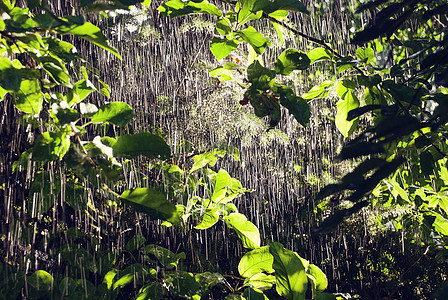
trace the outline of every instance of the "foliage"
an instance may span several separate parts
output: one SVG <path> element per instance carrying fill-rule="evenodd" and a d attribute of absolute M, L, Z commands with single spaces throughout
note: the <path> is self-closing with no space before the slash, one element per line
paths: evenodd
<path fill-rule="evenodd" d="M 49 261 L 62 261 L 66 267 L 65 272 L 48 272 L 37 267 L 30 273 L 18 265 L 2 264 L 5 276 L 0 285 L 0 294 L 18 298 L 23 292 L 31 299 L 44 297 L 61 299 L 73 297 L 111 299 L 130 294 L 136 299 L 182 298 L 199 299 L 208 295 L 216 285 L 226 289 L 227 299 L 266 299 L 269 289 L 288 299 L 336 299 L 344 296 L 324 292 L 328 284 L 325 274 L 317 267 L 276 241 L 265 246 L 257 227 L 231 202 L 248 191 L 224 169 L 214 170 L 216 162 L 228 152 L 218 149 L 196 155 L 190 168 L 173 164 L 170 147 L 161 136 L 148 132 L 95 135 L 90 141 L 87 131 L 98 132 L 97 127 L 125 128 L 136 114 L 128 104 L 121 102 L 106 103 L 98 107 L 90 101 L 91 93 L 98 92 L 110 98 L 110 88 L 92 71 L 80 66 L 85 62 L 72 45 L 59 37 L 69 35 L 92 43 L 121 58 L 98 27 L 84 20 L 82 15 L 55 16 L 45 1 L 27 1 L 27 8 L 20 8 L 14 1 L 4 0 L 0 3 L 0 53 L 0 100 L 13 102 L 16 109 L 27 115 L 30 122 L 44 119 L 46 129 L 14 164 L 14 171 L 19 172 L 28 169 L 30 160 L 39 170 L 33 175 L 27 207 L 16 208 L 32 218 L 44 219 L 57 209 L 57 196 L 73 210 L 88 215 L 101 213 L 95 206 L 126 210 L 125 204 L 166 226 L 182 230 L 191 225 L 196 230 L 205 230 L 221 222 L 234 232 L 249 251 L 240 259 L 238 284 L 232 286 L 226 279 L 226 274 L 207 272 L 192 274 L 179 261 L 187 258 L 184 253 L 175 253 L 159 245 L 148 244 L 144 236 L 134 235 L 127 240 L 124 254 L 115 249 L 104 249 L 93 234 L 84 234 L 76 228 L 70 228 L 69 243 L 53 249 Z M 405 214 L 390 222 L 398 231 L 404 226 L 422 230 L 421 242 L 435 251 L 445 245 L 448 234 L 447 170 L 446 113 L 448 68 L 446 26 L 448 9 L 444 1 L 373 1 L 359 6 L 359 10 L 376 12 L 374 19 L 353 37 L 352 44 L 360 46 L 351 55 L 342 56 L 322 41 L 305 35 L 284 23 L 290 11 L 309 14 L 301 1 L 223 1 L 221 8 L 207 1 L 168 0 L 159 6 L 158 12 L 170 18 L 200 13 L 209 14 L 216 19 L 210 49 L 217 60 L 223 60 L 242 45 L 249 46 L 248 65 L 227 62 L 210 71 L 210 75 L 221 80 L 235 80 L 245 91 L 241 105 L 250 104 L 258 118 L 268 117 L 271 128 L 277 126 L 286 110 L 304 127 L 310 122 L 309 100 L 331 97 L 337 98 L 336 126 L 346 138 L 356 135 L 340 152 L 339 160 L 359 159 L 368 156 L 339 182 L 326 186 L 316 195 L 319 201 L 341 192 L 347 201 L 322 222 L 316 233 L 328 232 L 366 206 L 404 207 L 412 212 L 412 218 Z M 290 48 L 284 50 L 274 62 L 263 62 L 263 55 L 272 42 L 249 24 L 263 19 L 277 29 L 281 26 L 321 46 L 305 52 Z M 335 67 L 338 73 L 333 79 L 324 81 L 299 97 L 292 87 L 279 83 L 293 72 L 303 72 L 324 61 Z M 125 188 L 121 181 L 126 159 L 143 158 L 162 174 L 162 183 L 155 181 L 144 187 Z M 92 1 L 79 3 L 87 11 L 126 9 L 139 3 L 149 6 L 151 1 Z M 56 166 L 64 172 L 52 178 L 45 166 Z M 82 184 L 88 183 L 96 191 L 93 198 Z M 89 273 L 82 280 L 68 275 L 84 272 Z M 132 286 L 139 289 L 138 293 L 124 292 Z M 135 262 L 134 254 L 144 258 L 144 262 Z M 58 235 L 64 230 L 59 228 L 51 234 Z M 236 73 L 246 75 L 242 81 Z M 86 245 L 77 245 L 80 240 Z"/>

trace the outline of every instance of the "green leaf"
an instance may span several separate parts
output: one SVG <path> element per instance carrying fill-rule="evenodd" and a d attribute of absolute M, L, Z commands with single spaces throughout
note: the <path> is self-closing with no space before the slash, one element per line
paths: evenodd
<path fill-rule="evenodd" d="M 123 102 L 113 102 L 101 106 L 98 111 L 92 118 L 92 123 L 109 122 L 118 126 L 123 127 L 134 117 L 134 112 L 132 108 L 127 104 Z"/>
<path fill-rule="evenodd" d="M 258 90 L 264 92 L 269 89 L 274 85 L 274 80 L 276 75 L 275 71 L 268 69 L 262 66 L 259 62 L 260 61 L 256 61 L 250 65 L 247 70 L 247 76 L 248 80 L 252 83 L 253 88 Z"/>
<path fill-rule="evenodd" d="M 202 217 L 202 221 L 197 225 L 193 228 L 198 229 L 207 229 L 211 227 L 218 222 L 219 218 L 219 214 L 217 210 L 215 209 L 207 209 L 205 213 L 204 213 Z"/>
<path fill-rule="evenodd" d="M 32 156 L 32 160 L 37 161 L 51 161 L 63 158 L 67 152 L 70 146 L 70 137 L 71 129 L 68 125 L 67 127 L 58 132 L 45 132 L 36 139 L 34 145 L 31 149 Z"/>
<path fill-rule="evenodd" d="M 307 55 L 310 61 L 310 64 L 312 64 L 317 61 L 329 59 L 333 59 L 333 55 L 325 48 L 319 47 L 320 48 L 315 48 L 311 50 L 307 53 Z"/>
<path fill-rule="evenodd" d="M 26 281 L 27 283 L 28 284 L 34 288 L 39 291 L 49 291 L 52 289 L 54 280 L 52 275 L 47 272 L 43 270 L 39 270 L 28 276 Z"/>
<path fill-rule="evenodd" d="M 255 288 L 249 287 L 247 288 L 246 288 L 242 296 L 243 296 L 243 299 L 248 300 L 268 300 L 268 299 L 263 293 L 263 292 Z"/>
<path fill-rule="evenodd" d="M 202 1 L 189 1 L 175 0 L 171 0 L 164 3 L 157 8 L 157 10 L 166 16 L 171 17 L 177 17 L 186 15 L 194 13 L 205 13 L 215 15 L 221 18 L 222 13 L 215 5 L 211 4 L 206 0 Z"/>
<path fill-rule="evenodd" d="M 146 242 L 146 238 L 140 235 L 134 235 L 128 242 L 126 245 L 126 249 L 131 252 L 138 249 Z"/>
<path fill-rule="evenodd" d="M 278 94 L 279 99 L 281 105 L 288 109 L 289 113 L 292 114 L 299 123 L 300 124 L 305 127 L 308 125 L 311 114 L 310 112 L 310 108 L 307 102 L 302 98 L 295 95 L 291 88 L 286 86 L 278 85 L 276 91 L 276 95 Z"/>
<path fill-rule="evenodd" d="M 76 104 L 81 102 L 92 92 L 97 90 L 90 80 L 86 79 L 79 81 L 75 83 L 72 89 L 68 95 L 67 96 L 68 103 L 71 107 L 72 104 Z M 120 102 L 113 102 L 116 103 L 122 103 Z"/>
<path fill-rule="evenodd" d="M 249 43 L 257 54 L 262 54 L 264 51 L 266 47 L 271 45 L 268 38 L 265 38 L 260 32 L 256 31 L 256 29 L 251 26 L 248 26 L 245 30 L 236 32 L 244 39 L 242 40 L 244 40 Z"/>
<path fill-rule="evenodd" d="M 215 178 L 215 182 L 213 194 L 211 198 L 212 201 L 217 202 L 223 198 L 221 197 L 218 198 L 218 193 L 219 195 L 220 191 L 224 189 L 224 197 L 225 195 L 226 187 L 230 186 L 232 183 L 230 175 L 224 170 L 222 168 L 217 174 Z"/>
<path fill-rule="evenodd" d="M 170 148 L 162 138 L 154 134 L 147 132 L 142 132 L 132 135 L 126 135 L 119 137 L 117 141 L 113 146 L 113 155 L 117 157 L 124 157 L 133 158 L 138 156 L 143 155 L 149 158 L 155 158 L 166 159 L 170 158 Z"/>
<path fill-rule="evenodd" d="M 269 250 L 274 258 L 273 267 L 275 271 L 276 283 L 276 289 L 279 294 L 285 297 L 289 300 L 298 300 L 305 299 L 305 296 L 307 288 L 308 280 L 304 265 L 299 257 L 295 252 L 285 249 L 282 244 L 275 242 L 269 246 Z"/>
<path fill-rule="evenodd" d="M 133 207 L 136 211 L 144 213 L 155 219 L 166 220 L 174 224 L 180 222 L 180 220 L 177 211 L 176 206 L 168 201 L 165 194 L 154 189 L 150 188 L 138 188 L 130 190 L 126 190 L 122 193 L 120 197 L 123 201 L 125 203 Z"/>
<path fill-rule="evenodd" d="M 302 12 L 302 13 L 309 14 L 309 13 L 305 6 L 301 1 L 293 0 L 256 0 L 258 1 L 253 1 L 254 3 L 252 10 L 254 12 L 261 10 L 265 13 L 269 14 L 278 10 L 282 10 Z"/>
<path fill-rule="evenodd" d="M 113 285 L 113 281 L 117 273 L 115 270 L 111 270 L 107 272 L 104 277 L 103 282 L 104 283 L 106 284 L 108 289 L 111 289 Z"/>
<path fill-rule="evenodd" d="M 268 290 L 272 288 L 273 284 L 275 284 L 275 276 L 262 273 L 257 273 L 248 278 L 247 277 L 244 281 L 244 285 L 253 288 L 260 290 Z"/>
<path fill-rule="evenodd" d="M 328 96 L 329 90 L 334 84 L 334 82 L 333 81 L 325 80 L 327 81 L 323 81 L 320 85 L 316 86 L 315 86 L 308 92 L 302 95 L 303 100 L 304 99 L 309 100 L 317 98 L 324 98 Z"/>
<path fill-rule="evenodd" d="M 20 88 L 18 92 L 14 93 L 14 104 L 16 108 L 26 113 L 32 114 L 34 115 L 39 114 L 42 109 L 43 101 L 44 98 L 40 88 L 39 82 L 36 80 L 23 80 L 20 84 Z"/>
<path fill-rule="evenodd" d="M 232 51 L 237 49 L 238 43 L 238 41 L 233 39 L 229 40 L 225 38 L 214 37 L 211 42 L 210 47 L 210 49 L 214 56 L 219 60 L 228 56 Z"/>
<path fill-rule="evenodd" d="M 45 213 L 54 206 L 57 198 L 60 193 L 60 189 L 61 185 L 60 179 L 58 175 L 52 175 L 46 171 L 40 171 L 35 174 L 33 182 L 31 184 L 29 192 L 31 199 L 27 203 L 27 211 L 33 218 L 38 217 Z M 40 197 L 36 196 L 40 194 Z"/>
<path fill-rule="evenodd" d="M 368 47 L 369 48 L 359 48 L 356 50 L 356 54 L 358 58 L 362 61 L 366 63 L 371 63 L 375 61 L 374 51 L 372 48 Z"/>
<path fill-rule="evenodd" d="M 255 274 L 263 272 L 271 273 L 275 271 L 272 266 L 274 258 L 269 251 L 269 246 L 265 246 L 260 248 L 255 249 L 247 253 L 242 257 L 238 266 L 238 270 L 241 276 L 246 278 L 250 277 Z"/>
<path fill-rule="evenodd" d="M 154 278 L 155 269 L 148 269 L 137 263 L 127 267 L 123 270 L 118 271 L 115 277 L 117 279 L 113 285 L 113 289 L 121 288 L 132 283 L 139 284 L 146 282 L 150 279 Z"/>
<path fill-rule="evenodd" d="M 39 59 L 43 68 L 57 84 L 67 87 L 71 87 L 71 84 L 69 83 L 70 77 L 69 73 L 67 69 L 60 59 L 50 56 L 44 56 Z"/>
<path fill-rule="evenodd" d="M 178 297 L 174 298 L 193 299 L 200 299 L 196 297 L 194 298 L 192 297 L 197 295 L 200 288 L 199 283 L 195 279 L 192 273 L 181 271 L 177 271 L 179 272 L 167 274 L 164 279 L 164 281 L 173 295 Z"/>
<path fill-rule="evenodd" d="M 146 6 L 148 9 L 151 3 L 151 0 L 143 0 L 142 5 Z"/>
<path fill-rule="evenodd" d="M 152 282 L 142 287 L 136 297 L 135 300 L 151 300 L 164 299 L 165 291 L 166 291 L 159 282 Z"/>
<path fill-rule="evenodd" d="M 238 213 L 231 213 L 224 219 L 228 227 L 234 229 L 239 237 L 242 241 L 244 247 L 253 249 L 258 247 L 259 249 L 261 241 L 260 236 L 258 229 L 254 224 L 247 220 L 246 216 L 242 214 Z"/>
<path fill-rule="evenodd" d="M 107 39 L 98 27 L 88 22 L 83 22 L 85 23 L 79 24 L 82 22 L 74 23 L 69 21 L 74 21 L 74 18 L 66 18 L 61 20 L 72 24 L 66 25 L 56 27 L 56 31 L 61 34 L 71 34 L 82 38 L 93 43 L 98 46 L 110 52 L 116 56 L 121 60 L 121 57 L 117 50 L 109 45 Z"/>
<path fill-rule="evenodd" d="M 157 245 L 151 244 L 142 249 L 141 252 L 145 254 L 151 254 L 155 256 L 164 267 L 177 267 L 178 260 L 181 259 L 185 259 L 186 257 L 184 252 L 182 252 L 178 254 L 176 254 L 165 248 Z"/>
<path fill-rule="evenodd" d="M 195 275 L 195 279 L 201 286 L 204 291 L 207 291 L 212 287 L 225 282 L 225 278 L 221 274 L 217 273 L 205 272 L 204 273 L 200 273 Z"/>
<path fill-rule="evenodd" d="M 310 60 L 306 54 L 298 51 L 295 49 L 287 49 L 280 55 L 275 63 L 275 69 L 274 69 L 277 74 L 288 75 L 295 70 L 303 70 L 307 68 L 310 64 Z"/>
<path fill-rule="evenodd" d="M 337 88 L 337 92 L 341 99 L 337 104 L 337 113 L 335 121 L 337 127 L 342 134 L 347 137 L 353 133 L 357 126 L 358 122 L 358 117 L 348 122 L 348 115 L 351 110 L 358 108 L 360 103 L 359 101 L 353 92 L 353 85 L 354 83 L 348 80 L 343 80 L 338 84 Z"/>
<path fill-rule="evenodd" d="M 73 109 L 69 108 L 67 102 L 63 101 L 62 100 L 59 104 L 57 103 L 53 103 L 52 106 L 52 112 L 57 118 L 60 124 L 63 125 L 69 124 L 73 122 L 79 118 L 79 112 Z"/>
<path fill-rule="evenodd" d="M 307 274 L 311 282 L 312 292 L 312 298 L 314 299 L 326 289 L 328 284 L 326 276 L 322 271 L 320 268 L 313 264 L 309 264 L 307 270 Z"/>

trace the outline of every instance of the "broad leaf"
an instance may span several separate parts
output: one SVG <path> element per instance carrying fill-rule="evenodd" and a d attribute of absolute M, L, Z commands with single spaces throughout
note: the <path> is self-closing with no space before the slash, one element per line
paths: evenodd
<path fill-rule="evenodd" d="M 168 201 L 165 194 L 154 189 L 150 188 L 138 188 L 130 190 L 126 190 L 122 193 L 120 197 L 123 201 L 125 203 L 133 207 L 136 211 L 144 213 L 155 219 L 166 220 L 174 224 L 180 222 L 180 220 L 177 211 L 176 206 Z"/>
<path fill-rule="evenodd" d="M 262 54 L 267 46 L 271 45 L 268 38 L 266 38 L 259 32 L 255 30 L 252 26 L 248 26 L 245 30 L 239 31 L 238 33 L 242 38 L 244 40 L 249 43 L 257 54 Z"/>
<path fill-rule="evenodd" d="M 276 73 L 275 71 L 268 69 L 264 67 L 257 61 L 256 61 L 250 65 L 247 70 L 247 76 L 248 80 L 252 83 L 253 88 L 258 90 L 264 92 L 269 89 L 273 86 Z"/>
<path fill-rule="evenodd" d="M 176 254 L 165 248 L 157 245 L 151 244 L 142 249 L 141 252 L 145 254 L 151 254 L 155 256 L 164 267 L 177 267 L 178 260 L 181 259 L 185 259 L 186 257 L 184 252 L 182 252 L 178 254 Z"/>
<path fill-rule="evenodd" d="M 275 271 L 276 283 L 276 289 L 279 294 L 285 297 L 289 300 L 298 300 L 305 299 L 305 296 L 307 288 L 308 280 L 304 265 L 295 252 L 285 249 L 282 244 L 275 242 L 269 246 L 269 250 L 274 258 L 273 267 Z"/>
<path fill-rule="evenodd" d="M 328 96 L 329 90 L 334 84 L 334 83 L 335 82 L 326 80 L 319 85 L 318 86 L 314 86 L 310 91 L 302 95 L 302 98 L 308 100 L 318 98 L 324 98 Z"/>
<path fill-rule="evenodd" d="M 110 52 L 116 56 L 121 60 L 121 57 L 117 50 L 109 45 L 106 36 L 102 33 L 100 28 L 88 22 L 84 22 L 83 24 L 77 24 L 74 22 L 70 25 L 65 25 L 57 27 L 58 33 L 63 34 L 71 34 L 82 38 L 93 43 L 98 46 Z M 71 17 L 69 21 L 67 17 L 67 19 L 62 19 L 67 22 L 73 21 Z"/>
<path fill-rule="evenodd" d="M 152 282 L 142 287 L 136 297 L 135 300 L 146 300 L 159 299 L 163 299 L 166 291 L 159 282 Z"/>
<path fill-rule="evenodd" d="M 273 285 L 275 282 L 275 276 L 271 275 L 268 275 L 264 273 L 257 273 L 248 278 L 247 277 L 244 281 L 244 285 L 249 286 L 252 288 L 255 288 L 259 290 L 266 290 L 271 289 Z"/>
<path fill-rule="evenodd" d="M 255 274 L 263 272 L 271 273 L 275 271 L 272 267 L 274 258 L 269 251 L 269 246 L 265 246 L 260 248 L 255 249 L 247 253 L 241 258 L 238 268 L 240 275 L 246 278 L 250 277 Z"/>
<path fill-rule="evenodd" d="M 139 248 L 146 242 L 146 238 L 140 235 L 135 235 L 128 241 L 126 245 L 126 249 L 131 252 L 138 249 Z"/>
<path fill-rule="evenodd" d="M 326 289 L 328 284 L 326 276 L 322 271 L 321 269 L 316 266 L 310 263 L 307 269 L 307 274 L 311 282 L 312 292 L 313 299 L 314 299 Z"/>
<path fill-rule="evenodd" d="M 247 220 L 246 216 L 242 214 L 238 213 L 230 213 L 225 219 L 226 224 L 231 228 L 235 230 L 237 234 L 242 241 L 244 247 L 253 249 L 260 247 L 261 240 L 260 239 L 260 235 L 258 229 L 254 224 Z"/>
<path fill-rule="evenodd" d="M 358 123 L 358 117 L 350 121 L 347 120 L 349 112 L 359 107 L 360 102 L 359 101 L 353 92 L 352 84 L 353 83 L 347 80 L 343 80 L 338 84 L 337 91 L 338 95 L 342 98 L 337 102 L 337 114 L 335 119 L 336 125 L 340 132 L 346 137 L 352 134 L 356 128 Z"/>
<path fill-rule="evenodd" d="M 218 222 L 219 218 L 219 214 L 217 210 L 213 209 L 207 209 L 205 213 L 204 213 L 202 217 L 202 221 L 197 225 L 193 228 L 198 229 L 207 229 L 211 227 Z"/>
<path fill-rule="evenodd" d="M 307 55 L 310 61 L 310 64 L 312 64 L 317 61 L 329 59 L 332 59 L 333 56 L 327 49 L 319 47 L 320 48 L 315 48 L 311 50 L 307 53 Z"/>
<path fill-rule="evenodd" d="M 194 13 L 205 13 L 215 15 L 219 17 L 223 14 L 215 5 L 211 4 L 206 0 L 202 1 L 189 1 L 174 0 L 167 1 L 160 6 L 156 9 L 164 15 L 170 17 L 177 17 L 186 15 Z"/>
<path fill-rule="evenodd" d="M 281 105 L 288 109 L 289 113 L 293 115 L 299 124 L 305 127 L 308 125 L 311 114 L 310 112 L 310 108 L 307 102 L 302 98 L 295 95 L 291 88 L 284 86 L 277 86 L 277 92 Z"/>
<path fill-rule="evenodd" d="M 98 112 L 93 115 L 92 119 L 92 123 L 108 122 L 116 125 L 122 127 L 126 125 L 134 116 L 134 112 L 132 108 L 127 104 L 123 102 L 113 102 L 101 106 L 98 111 Z"/>
<path fill-rule="evenodd" d="M 28 276 L 26 281 L 27 283 L 28 284 L 34 288 L 39 291 L 49 291 L 52 289 L 54 280 L 52 275 L 47 272 L 43 270 L 39 270 Z"/>
<path fill-rule="evenodd" d="M 268 300 L 268 299 L 261 290 L 257 289 L 254 287 L 249 287 L 247 288 L 246 288 L 242 296 L 243 296 L 243 299 L 248 300 Z M 273 277 L 272 275 L 271 277 Z"/>
<path fill-rule="evenodd" d="M 256 0 L 258 1 L 253 1 L 254 3 L 252 11 L 255 12 L 262 10 L 264 13 L 269 14 L 275 11 L 280 10 L 296 11 L 308 14 L 309 13 L 305 6 L 301 1 L 295 0 Z"/>
<path fill-rule="evenodd" d="M 232 51 L 237 49 L 238 43 L 238 41 L 234 40 L 229 40 L 225 38 L 221 38 L 215 37 L 211 40 L 210 49 L 214 56 L 219 60 L 228 56 Z"/>
<path fill-rule="evenodd" d="M 170 156 L 170 148 L 162 138 L 156 135 L 152 134 L 148 132 L 142 132 L 132 135 L 126 135 L 119 137 L 117 141 L 113 146 L 113 155 L 119 157 L 124 157 L 133 158 L 138 156 L 143 155 L 149 158 L 153 158 L 168 159 Z"/>
<path fill-rule="evenodd" d="M 306 54 L 298 51 L 295 49 L 287 49 L 280 55 L 275 63 L 275 69 L 274 69 L 277 74 L 288 75 L 295 70 L 303 70 L 307 68 L 310 64 L 310 60 Z"/>

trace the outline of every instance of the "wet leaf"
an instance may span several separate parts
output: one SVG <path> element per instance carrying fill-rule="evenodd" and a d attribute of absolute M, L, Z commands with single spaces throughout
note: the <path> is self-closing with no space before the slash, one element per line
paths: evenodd
<path fill-rule="evenodd" d="M 261 55 L 264 51 L 267 46 L 271 45 L 268 38 L 265 38 L 261 33 L 256 30 L 251 26 L 249 26 L 244 30 L 236 32 L 241 36 L 241 38 L 250 44 L 256 53 Z"/>
<path fill-rule="evenodd" d="M 277 74 L 288 75 L 295 70 L 305 70 L 310 64 L 310 60 L 307 55 L 307 54 L 300 52 L 295 49 L 287 49 L 279 56 L 275 63 L 275 69 L 274 69 Z"/>
<path fill-rule="evenodd" d="M 276 289 L 279 295 L 285 296 L 288 300 L 298 300 L 305 299 L 306 289 L 307 291 L 308 280 L 303 263 L 295 252 L 285 249 L 282 244 L 275 242 L 268 247 L 270 252 L 274 258 L 273 267 L 275 271 L 276 283 Z"/>
<path fill-rule="evenodd" d="M 252 87 L 257 90 L 264 92 L 269 89 L 273 86 L 276 73 L 275 71 L 268 69 L 264 67 L 257 61 L 256 61 L 250 65 L 247 70 L 247 79 L 252 83 Z"/>
<path fill-rule="evenodd" d="M 176 206 L 168 201 L 165 194 L 154 189 L 150 188 L 137 188 L 130 190 L 126 190 L 122 193 L 120 197 L 123 201 L 125 203 L 133 207 L 136 211 L 144 213 L 155 219 L 159 219 L 168 221 L 174 224 L 180 222 L 180 220 L 177 211 Z"/>
<path fill-rule="evenodd" d="M 312 64 L 317 61 L 329 59 L 332 59 L 333 57 L 333 56 L 327 49 L 320 47 L 313 49 L 306 53 L 310 61 L 310 64 Z"/>
<path fill-rule="evenodd" d="M 28 284 L 34 288 L 39 291 L 49 291 L 52 289 L 54 280 L 52 275 L 47 272 L 43 270 L 39 270 L 28 276 L 26 281 L 27 283 Z"/>
<path fill-rule="evenodd" d="M 127 243 L 126 245 L 126 249 L 131 252 L 138 249 L 146 242 L 146 238 L 140 235 L 134 235 Z"/>
<path fill-rule="evenodd" d="M 184 252 L 182 252 L 178 254 L 176 254 L 165 248 L 158 245 L 157 245 L 152 244 L 145 247 L 141 250 L 142 253 L 147 254 L 151 254 L 155 256 L 163 266 L 168 267 L 177 267 L 178 260 L 181 259 L 185 259 L 186 257 Z"/>
<path fill-rule="evenodd" d="M 334 212 L 322 222 L 320 226 L 314 229 L 313 228 L 313 232 L 321 234 L 330 232 L 336 230 L 338 225 L 340 225 L 345 219 L 346 218 L 358 212 L 359 210 L 368 205 L 368 201 L 362 201 L 358 203 L 357 203 L 350 208 L 338 210 Z"/>
<path fill-rule="evenodd" d="M 142 132 L 132 135 L 126 135 L 119 137 L 117 141 L 113 146 L 113 155 L 117 157 L 124 157 L 133 158 L 138 156 L 143 155 L 149 158 L 155 158 L 166 159 L 170 158 L 170 148 L 162 138 L 156 135 L 152 134 L 148 132 Z"/>
<path fill-rule="evenodd" d="M 245 300 L 268 300 L 268 299 L 261 290 L 260 290 L 255 287 L 249 287 L 245 289 L 243 295 L 242 295 Z M 266 275 L 265 278 L 269 278 L 272 277 L 275 281 L 275 277 L 270 275 Z M 262 285 L 262 284 L 263 283 L 259 284 Z M 272 287 L 272 282 L 271 285 Z"/>
<path fill-rule="evenodd" d="M 314 86 L 310 91 L 302 95 L 303 100 L 304 99 L 309 100 L 317 98 L 324 98 L 328 96 L 329 90 L 334 84 L 334 83 L 335 82 L 326 80 L 319 85 L 318 86 Z"/>
<path fill-rule="evenodd" d="M 343 160 L 350 159 L 366 155 L 378 154 L 383 153 L 385 152 L 384 148 L 381 144 L 372 142 L 360 142 L 348 145 L 343 148 L 338 156 L 339 159 Z"/>
<path fill-rule="evenodd" d="M 366 105 L 352 110 L 348 112 L 347 119 L 347 121 L 350 121 L 364 114 L 373 110 L 381 109 L 384 106 L 378 105 Z"/>
<path fill-rule="evenodd" d="M 210 49 L 214 56 L 219 60 L 228 56 L 232 51 L 237 49 L 238 43 L 238 41 L 233 39 L 229 40 L 225 38 L 214 37 L 211 42 L 210 45 Z"/>
<path fill-rule="evenodd" d="M 352 83 L 346 80 L 342 80 L 338 85 L 337 90 L 338 95 L 342 98 L 337 102 L 337 114 L 335 120 L 336 125 L 340 132 L 346 137 L 352 134 L 356 128 L 358 123 L 358 118 L 348 121 L 348 115 L 350 111 L 359 107 L 359 101 L 353 92 Z"/>
<path fill-rule="evenodd" d="M 258 0 L 253 2 L 253 6 L 252 11 L 255 12 L 262 10 L 264 13 L 269 14 L 278 10 L 284 10 L 301 12 L 306 14 L 310 14 L 309 13 L 305 6 L 301 1 L 295 0 Z"/>
<path fill-rule="evenodd" d="M 171 0 L 167 1 L 158 7 L 157 10 L 164 15 L 172 18 L 175 17 L 184 16 L 189 14 L 198 13 L 205 13 L 215 15 L 219 17 L 223 14 L 215 5 L 211 4 L 206 0 L 202 1 L 189 1 L 175 0 Z"/>
<path fill-rule="evenodd" d="M 197 229 L 207 229 L 211 227 L 219 221 L 219 214 L 217 210 L 215 209 L 207 209 L 203 215 L 202 214 L 202 219 L 200 223 L 193 228 Z"/>
<path fill-rule="evenodd" d="M 258 273 L 264 272 L 271 273 L 275 271 L 272 266 L 274 259 L 272 255 L 269 251 L 269 246 L 265 246 L 260 248 L 255 249 L 247 253 L 242 257 L 238 266 L 238 270 L 241 276 L 248 278 Z"/>
<path fill-rule="evenodd" d="M 238 213 L 230 213 L 225 219 L 226 224 L 229 228 L 234 229 L 239 237 L 242 241 L 244 247 L 253 249 L 261 247 L 260 246 L 261 241 L 260 236 L 258 229 L 252 222 L 248 221 L 246 217 L 242 214 Z"/>
<path fill-rule="evenodd" d="M 328 284 L 327 278 L 320 268 L 313 264 L 309 264 L 308 268 L 307 269 L 307 274 L 310 279 L 312 290 L 312 297 L 314 300 L 316 296 L 320 294 L 327 288 Z"/>
<path fill-rule="evenodd" d="M 152 282 L 142 287 L 136 297 L 135 300 L 150 300 L 163 299 L 166 291 L 159 282 Z"/>
<path fill-rule="evenodd" d="M 134 116 L 134 110 L 127 104 L 123 102 L 113 102 L 101 106 L 98 111 L 98 112 L 93 115 L 92 119 L 92 123 L 96 123 L 107 122 L 114 124 L 121 127 L 125 126 Z"/>

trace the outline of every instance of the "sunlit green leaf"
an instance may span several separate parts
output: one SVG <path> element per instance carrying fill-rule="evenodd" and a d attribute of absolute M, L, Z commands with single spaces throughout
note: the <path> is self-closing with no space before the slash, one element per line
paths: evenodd
<path fill-rule="evenodd" d="M 229 40 L 225 38 L 221 38 L 215 37 L 211 40 L 210 49 L 214 56 L 219 60 L 228 56 L 232 51 L 237 49 L 238 43 L 238 41 L 234 40 Z"/>
<path fill-rule="evenodd" d="M 163 293 L 167 290 L 165 290 L 160 283 L 156 282 L 152 282 L 142 287 L 136 297 L 135 300 L 152 300 L 163 299 L 165 294 Z"/>
<path fill-rule="evenodd" d="M 92 118 L 92 123 L 109 122 L 118 126 L 122 127 L 126 125 L 134 116 L 134 110 L 127 104 L 123 102 L 113 102 L 101 106 L 98 111 Z"/>
<path fill-rule="evenodd" d="M 265 246 L 260 248 L 255 249 L 247 253 L 241 258 L 238 268 L 240 275 L 246 278 L 250 277 L 255 274 L 263 272 L 271 273 L 275 271 L 272 266 L 273 262 L 273 257 L 269 250 L 269 246 Z"/>
<path fill-rule="evenodd" d="M 334 82 L 333 81 L 325 80 L 327 81 L 323 81 L 320 85 L 316 86 L 315 86 L 308 92 L 302 95 L 302 98 L 308 100 L 318 98 L 323 98 L 328 96 L 329 90 L 334 84 Z"/>
<path fill-rule="evenodd" d="M 264 51 L 266 47 L 270 45 L 269 39 L 264 37 L 261 33 L 256 30 L 252 26 L 248 26 L 247 28 L 243 30 L 238 32 L 238 33 L 243 39 L 244 40 L 250 44 L 257 54 L 262 54 Z"/>
<path fill-rule="evenodd" d="M 341 98 L 337 104 L 337 114 L 335 119 L 336 125 L 340 132 L 346 137 L 352 134 L 356 128 L 358 123 L 358 119 L 356 118 L 350 121 L 347 120 L 349 112 L 354 109 L 358 108 L 360 103 L 353 91 L 352 83 L 346 80 L 342 80 L 338 85 L 337 88 L 337 93 Z"/>
<path fill-rule="evenodd" d="M 253 249 L 260 247 L 261 240 L 260 235 L 258 229 L 254 224 L 247 220 L 246 216 L 242 214 L 238 213 L 230 213 L 225 219 L 226 224 L 231 228 L 234 229 L 242 241 L 244 247 Z"/>
<path fill-rule="evenodd" d="M 307 55 L 310 61 L 310 64 L 312 64 L 317 61 L 329 59 L 332 59 L 332 54 L 326 48 L 318 47 L 319 48 L 315 48 L 307 52 Z"/>
<path fill-rule="evenodd" d="M 313 299 L 318 295 L 322 293 L 327 287 L 328 284 L 326 276 L 319 267 L 316 266 L 312 264 L 309 264 L 307 270 L 307 274 L 310 279 L 311 283 Z"/>
<path fill-rule="evenodd" d="M 279 294 L 285 297 L 289 300 L 296 300 L 305 299 L 306 289 L 307 291 L 308 280 L 303 263 L 299 258 L 297 254 L 292 251 L 285 249 L 282 244 L 275 242 L 268 247 L 270 252 L 274 258 L 273 267 L 275 271 L 276 283 L 276 289 Z"/>
<path fill-rule="evenodd" d="M 43 270 L 38 270 L 31 275 L 27 277 L 27 284 L 28 284 L 34 288 L 39 291 L 49 291 L 52 289 L 54 280 L 52 275 L 47 272 Z"/>
<path fill-rule="evenodd" d="M 207 209 L 203 215 L 202 214 L 202 219 L 200 223 L 193 228 L 197 229 L 206 229 L 211 227 L 218 222 L 219 218 L 219 213 L 214 209 Z"/>

